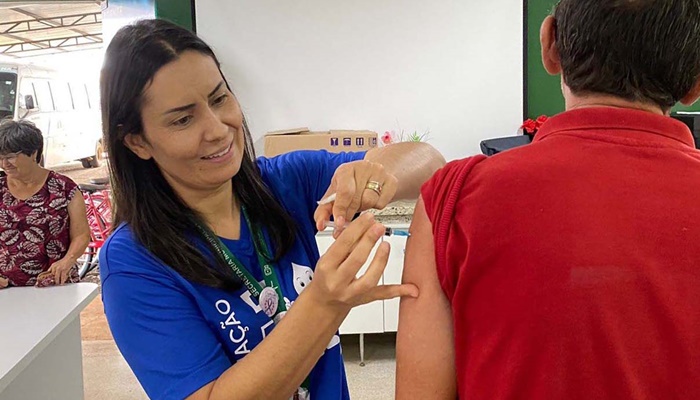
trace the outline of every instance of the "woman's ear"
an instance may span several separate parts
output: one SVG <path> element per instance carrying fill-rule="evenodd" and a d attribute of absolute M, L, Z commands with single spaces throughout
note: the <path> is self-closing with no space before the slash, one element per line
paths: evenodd
<path fill-rule="evenodd" d="M 148 160 L 152 158 L 151 149 L 150 145 L 145 139 L 143 135 L 139 134 L 134 134 L 130 133 L 125 136 L 124 141 L 124 145 L 140 158 L 144 160 Z"/>
<path fill-rule="evenodd" d="M 546 71 L 551 75 L 556 75 L 562 72 L 560 57 L 556 44 L 556 21 L 553 16 L 547 16 L 543 22 L 540 30 L 541 54 L 543 65 Z"/>

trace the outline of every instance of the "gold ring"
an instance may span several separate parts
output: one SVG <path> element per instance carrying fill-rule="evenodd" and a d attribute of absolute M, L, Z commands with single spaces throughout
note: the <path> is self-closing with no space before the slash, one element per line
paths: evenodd
<path fill-rule="evenodd" d="M 382 186 L 383 185 L 378 182 L 374 181 L 368 181 L 364 189 L 368 189 L 373 191 L 378 194 L 377 195 L 381 196 L 382 192 Z"/>

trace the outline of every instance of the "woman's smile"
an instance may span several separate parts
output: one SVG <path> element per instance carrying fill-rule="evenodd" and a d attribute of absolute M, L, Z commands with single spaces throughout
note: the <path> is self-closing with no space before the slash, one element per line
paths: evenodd
<path fill-rule="evenodd" d="M 231 141 L 225 148 L 209 155 L 201 157 L 202 160 L 209 162 L 217 163 L 222 163 L 227 162 L 231 160 L 233 155 L 233 141 Z"/>

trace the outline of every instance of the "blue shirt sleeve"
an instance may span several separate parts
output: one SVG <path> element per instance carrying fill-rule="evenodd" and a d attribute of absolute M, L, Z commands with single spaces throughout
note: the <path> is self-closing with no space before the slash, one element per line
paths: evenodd
<path fill-rule="evenodd" d="M 115 233 L 103 250 L 101 259 L 102 293 L 106 315 L 114 338 L 122 354 L 151 399 L 183 399 L 217 378 L 232 365 L 222 347 L 200 312 L 194 299 L 182 288 L 178 286 L 175 279 L 154 257 L 119 233 Z"/>
<path fill-rule="evenodd" d="M 306 212 L 312 215 L 317 206 L 316 202 L 322 198 L 329 186 L 332 178 L 337 168 L 344 163 L 362 160 L 367 152 L 355 152 L 333 153 L 323 150 L 313 151 L 305 150 L 291 152 L 272 158 L 266 158 L 262 157 L 258 159 L 258 165 L 265 180 L 269 182 L 278 199 L 283 201 L 291 195 L 298 196 L 304 196 L 304 202 L 307 208 Z"/>

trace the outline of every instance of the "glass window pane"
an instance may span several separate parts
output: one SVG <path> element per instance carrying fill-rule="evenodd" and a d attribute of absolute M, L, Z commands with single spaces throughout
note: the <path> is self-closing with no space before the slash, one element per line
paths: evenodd
<path fill-rule="evenodd" d="M 89 109 L 89 102 L 87 96 L 87 92 L 84 84 L 71 82 L 70 85 L 71 92 L 75 109 L 78 110 L 85 110 Z"/>
<path fill-rule="evenodd" d="M 67 82 L 59 81 L 51 81 L 50 83 L 51 91 L 56 109 L 56 110 L 61 111 L 68 111 L 74 109 L 70 91 Z"/>
<path fill-rule="evenodd" d="M 36 101 L 36 105 L 40 111 L 54 111 L 54 105 L 49 86 L 48 81 L 44 80 L 35 80 L 33 84 L 35 92 L 37 96 Z"/>
<path fill-rule="evenodd" d="M 13 116 L 15 107 L 17 86 L 16 88 L 17 80 L 17 75 L 13 73 L 8 73 L 2 72 L 0 75 L 0 119 L 9 116 Z"/>

